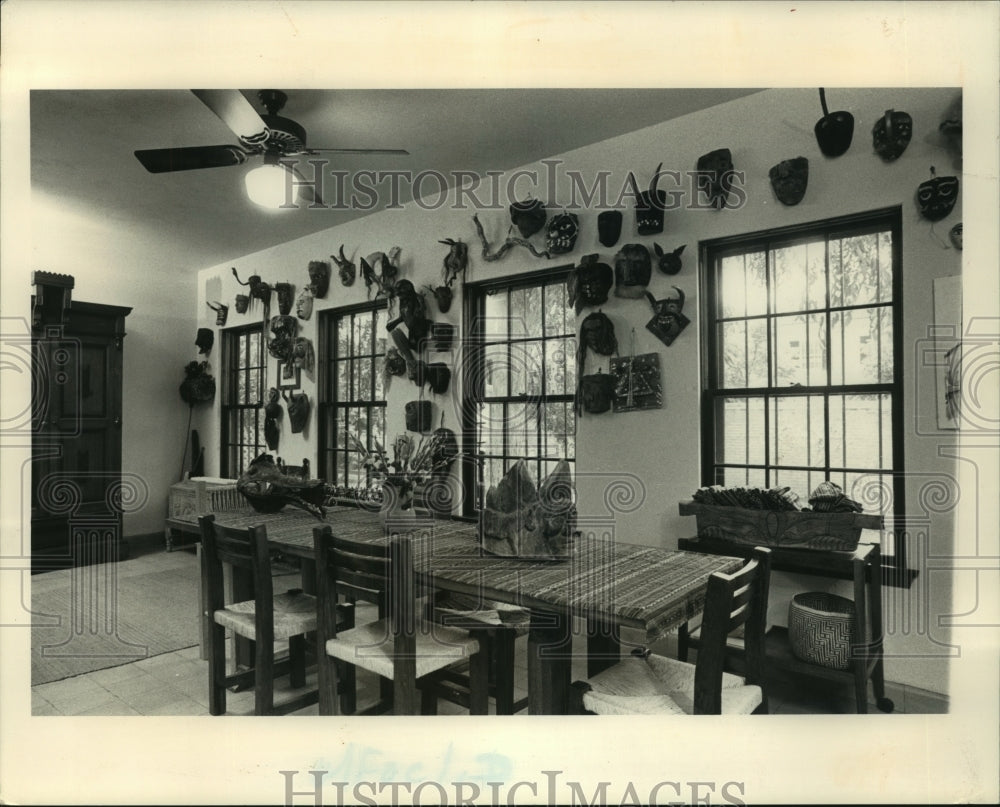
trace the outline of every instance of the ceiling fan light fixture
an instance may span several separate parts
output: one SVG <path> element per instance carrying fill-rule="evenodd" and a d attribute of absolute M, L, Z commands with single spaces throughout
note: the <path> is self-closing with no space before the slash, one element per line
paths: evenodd
<path fill-rule="evenodd" d="M 260 206 L 272 209 L 295 207 L 295 191 L 292 182 L 294 175 L 289 167 L 275 160 L 268 160 L 265 156 L 265 163 L 249 171 L 245 176 L 245 183 L 247 194 L 251 201 Z"/>

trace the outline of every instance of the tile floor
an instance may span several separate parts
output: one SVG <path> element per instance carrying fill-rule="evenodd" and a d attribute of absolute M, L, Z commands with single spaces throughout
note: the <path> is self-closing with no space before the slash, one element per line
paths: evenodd
<path fill-rule="evenodd" d="M 32 715 L 208 715 L 207 662 L 199 658 L 199 648 L 195 646 L 74 677 L 32 687 Z M 836 687 L 829 684 L 781 677 L 770 682 L 771 714 L 850 714 L 855 713 L 853 687 Z M 121 573 L 146 572 L 161 568 L 190 568 L 192 574 L 198 574 L 194 552 L 184 550 L 166 553 L 159 549 L 123 562 Z M 946 704 L 940 696 L 910 687 L 887 684 L 887 695 L 895 702 L 895 713 L 934 713 L 946 711 Z M 230 714 L 253 714 L 253 692 L 245 691 L 227 695 L 227 707 Z M 518 688 L 515 697 L 524 697 L 526 684 L 526 639 L 518 640 L 516 659 Z M 358 701 L 361 707 L 375 699 L 378 687 L 374 677 L 360 671 Z M 276 702 L 291 696 L 286 677 L 276 683 Z M 441 700 L 438 714 L 462 713 L 461 707 Z M 574 665 L 573 678 L 584 677 L 585 663 L 581 657 Z M 292 716 L 317 715 L 317 706 L 295 711 Z M 32 585 L 47 585 L 44 574 L 32 577 Z M 306 684 L 315 686 L 315 672 L 310 672 Z M 883 714 L 871 706 L 871 713 Z"/>

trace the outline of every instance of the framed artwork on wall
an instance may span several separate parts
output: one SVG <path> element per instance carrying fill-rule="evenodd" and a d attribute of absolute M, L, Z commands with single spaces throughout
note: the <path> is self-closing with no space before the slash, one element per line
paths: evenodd
<path fill-rule="evenodd" d="M 301 375 L 299 367 L 288 361 L 278 361 L 278 385 L 279 389 L 298 389 L 300 386 L 300 379 Z"/>

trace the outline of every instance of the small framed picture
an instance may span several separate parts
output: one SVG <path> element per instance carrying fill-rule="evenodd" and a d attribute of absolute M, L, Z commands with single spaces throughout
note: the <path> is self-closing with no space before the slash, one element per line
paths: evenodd
<path fill-rule="evenodd" d="M 290 362 L 284 361 L 279 361 L 278 366 L 278 385 L 279 389 L 298 389 L 300 386 L 300 368 Z"/>

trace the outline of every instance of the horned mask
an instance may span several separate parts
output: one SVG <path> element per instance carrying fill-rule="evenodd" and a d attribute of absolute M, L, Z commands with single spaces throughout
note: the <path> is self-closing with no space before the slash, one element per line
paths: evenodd
<path fill-rule="evenodd" d="M 682 313 L 685 297 L 683 290 L 673 286 L 678 296 L 657 301 L 650 292 L 645 295 L 649 301 L 653 310 L 653 318 L 646 324 L 647 329 L 661 340 L 665 345 L 670 346 L 674 340 L 691 321 Z"/>
<path fill-rule="evenodd" d="M 666 275 L 674 275 L 680 272 L 682 265 L 681 255 L 687 245 L 682 245 L 671 252 L 667 253 L 657 244 L 654 243 L 654 250 L 657 257 L 657 268 Z"/>
<path fill-rule="evenodd" d="M 216 325 L 222 327 L 226 325 L 228 314 L 228 306 L 217 302 L 213 303 L 205 303 L 216 312 Z"/>
<path fill-rule="evenodd" d="M 339 255 L 331 255 L 332 260 L 338 265 L 338 275 L 343 286 L 348 287 L 354 284 L 356 277 L 356 265 L 346 258 L 344 254 L 344 245 L 340 245 Z"/>
<path fill-rule="evenodd" d="M 639 192 L 634 175 L 630 172 L 628 176 L 631 187 L 636 198 L 636 215 L 637 231 L 639 235 L 651 235 L 661 233 L 663 229 L 664 217 L 664 212 L 666 205 L 666 192 L 657 190 L 657 186 L 662 163 L 657 166 L 647 191 Z"/>

